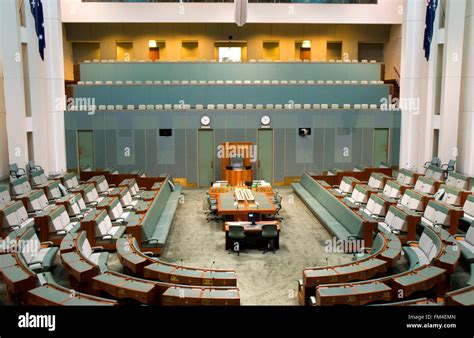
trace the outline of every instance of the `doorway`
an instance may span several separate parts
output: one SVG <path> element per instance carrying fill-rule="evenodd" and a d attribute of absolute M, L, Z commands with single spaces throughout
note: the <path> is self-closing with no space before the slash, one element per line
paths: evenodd
<path fill-rule="evenodd" d="M 214 131 L 211 129 L 199 129 L 198 132 L 198 183 L 199 187 L 204 187 L 208 188 L 214 180 Z"/>
<path fill-rule="evenodd" d="M 90 167 L 92 170 L 94 167 L 94 148 L 93 131 L 89 130 L 78 130 L 77 133 L 78 143 L 77 141 L 78 147 L 77 151 L 78 157 L 79 168 Z"/>
<path fill-rule="evenodd" d="M 374 166 L 378 166 L 382 162 L 388 163 L 389 143 L 389 128 L 377 128 L 374 132 Z"/>
<path fill-rule="evenodd" d="M 273 182 L 273 129 L 258 129 L 257 136 L 257 160 L 258 158 L 257 167 L 257 179 L 263 179 L 268 182 L 272 184 Z"/>

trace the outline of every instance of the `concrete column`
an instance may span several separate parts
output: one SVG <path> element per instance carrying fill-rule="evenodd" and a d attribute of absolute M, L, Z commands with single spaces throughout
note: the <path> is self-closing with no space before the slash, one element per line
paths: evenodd
<path fill-rule="evenodd" d="M 18 1 L 14 0 L 4 0 L 0 2 L 0 46 L 1 50 L 0 57 L 0 62 L 3 66 L 4 88 L 4 93 L 6 117 L 6 126 L 8 145 L 8 162 L 15 163 L 24 168 L 28 160 L 27 134 L 23 72 L 22 59 L 21 40 Z"/>
<path fill-rule="evenodd" d="M 447 163 L 449 159 L 456 159 L 458 152 L 458 139 L 461 86 L 464 35 L 466 6 L 466 0 L 452 0 L 446 2 L 445 37 L 442 94 L 440 124 L 439 151 L 439 155 L 443 163 Z"/>
<path fill-rule="evenodd" d="M 424 22 L 426 5 L 426 0 L 406 0 L 404 3 L 404 16 L 402 28 L 402 36 L 400 80 L 400 98 L 402 102 L 421 102 L 422 92 L 422 71 L 424 66 L 423 45 Z M 420 121 L 422 118 L 422 109 L 416 105 L 406 105 L 401 107 L 402 114 L 401 131 L 400 158 L 400 167 L 418 169 L 423 161 L 420 151 L 422 147 L 419 136 L 420 130 L 423 126 Z"/>
<path fill-rule="evenodd" d="M 46 98 L 45 107 L 47 116 L 48 128 L 48 137 L 46 142 L 48 146 L 49 158 L 48 164 L 50 172 L 66 171 L 65 127 L 64 122 L 65 96 L 64 75 L 63 36 L 63 28 L 61 20 L 60 0 L 49 0 L 44 2 L 45 31 L 48 45 L 45 54 L 44 77 L 44 85 L 46 89 Z"/>

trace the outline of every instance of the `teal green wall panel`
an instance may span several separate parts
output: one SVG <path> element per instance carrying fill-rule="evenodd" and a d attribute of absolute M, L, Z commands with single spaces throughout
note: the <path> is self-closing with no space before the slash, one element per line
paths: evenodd
<path fill-rule="evenodd" d="M 68 168 L 76 168 L 76 130 L 94 130 L 95 163 L 97 167 L 114 167 L 121 171 L 130 171 L 136 169 L 144 169 L 150 175 L 157 175 L 169 171 L 176 177 L 187 177 L 189 182 L 197 182 L 197 131 L 200 127 L 200 117 L 205 114 L 211 116 L 211 126 L 214 130 L 216 146 L 225 141 L 248 141 L 256 143 L 257 130 L 260 126 L 260 117 L 264 114 L 271 116 L 271 126 L 274 130 L 274 181 L 283 181 L 285 176 L 300 176 L 305 169 L 319 172 L 335 167 L 349 169 L 358 164 L 372 165 L 373 151 L 373 128 L 390 128 L 390 162 L 398 165 L 400 138 L 400 111 L 362 110 L 300 110 L 235 110 L 219 111 L 200 110 L 106 111 L 99 111 L 92 115 L 82 112 L 65 112 L 67 159 Z M 305 138 L 298 136 L 299 127 L 312 128 L 312 136 Z M 160 137 L 158 130 L 163 128 L 170 128 L 174 134 L 170 137 Z M 350 154 L 348 158 L 339 156 L 343 146 L 349 146 Z M 124 146 L 130 146 L 132 153 L 128 159 L 123 157 Z M 215 170 L 216 179 L 220 177 L 219 159 L 215 158 Z"/>

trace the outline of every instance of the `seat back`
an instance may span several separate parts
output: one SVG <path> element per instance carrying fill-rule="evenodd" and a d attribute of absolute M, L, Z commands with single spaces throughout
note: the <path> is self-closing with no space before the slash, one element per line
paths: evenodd
<path fill-rule="evenodd" d="M 99 215 L 96 219 L 96 224 L 95 231 L 96 237 L 99 237 L 108 234 L 112 228 L 112 223 L 110 218 L 107 212 L 103 212 L 99 214 Z"/>
<path fill-rule="evenodd" d="M 132 197 L 129 188 L 126 189 L 121 192 L 120 199 L 120 201 L 123 207 L 130 205 L 131 205 L 132 201 Z"/>
<path fill-rule="evenodd" d="M 96 187 L 97 192 L 100 194 L 108 191 L 109 187 L 108 183 L 105 177 L 106 176 L 101 175 L 95 177 Z"/>
<path fill-rule="evenodd" d="M 369 187 L 376 189 L 382 189 L 384 188 L 384 184 L 383 177 L 380 173 L 375 173 L 375 172 L 371 174 L 371 175 L 368 182 Z"/>
<path fill-rule="evenodd" d="M 22 177 L 15 180 L 10 183 L 12 195 L 15 196 L 21 195 L 29 193 L 32 189 L 27 177 L 25 176 Z"/>
<path fill-rule="evenodd" d="M 385 202 L 382 198 L 375 194 L 371 194 L 371 195 L 367 203 L 367 204 L 366 208 L 370 215 L 374 215 L 385 216 L 387 211 L 386 209 Z"/>
<path fill-rule="evenodd" d="M 469 195 L 466 200 L 464 204 L 463 209 L 464 214 L 469 216 L 472 218 L 474 218 L 474 195 Z"/>
<path fill-rule="evenodd" d="M 443 187 L 442 185 L 438 191 L 439 192 L 444 191 L 441 198 L 441 202 L 451 205 L 456 206 L 461 206 L 461 192 L 460 190 L 443 185 Z"/>
<path fill-rule="evenodd" d="M 388 198 L 392 198 L 397 199 L 401 197 L 401 195 L 400 184 L 396 181 L 392 180 L 388 180 L 385 185 L 383 191 L 383 195 Z"/>
<path fill-rule="evenodd" d="M 371 255 L 374 255 L 379 253 L 384 247 L 385 240 L 383 235 L 381 233 L 377 233 L 372 245 L 371 250 Z"/>
<path fill-rule="evenodd" d="M 435 192 L 435 187 L 434 180 L 425 176 L 420 176 L 422 177 L 419 177 L 415 185 L 414 190 L 424 194 L 428 194 L 433 195 Z"/>
<path fill-rule="evenodd" d="M 48 200 L 46 196 L 43 191 L 44 190 L 36 190 L 30 194 L 28 200 L 27 206 L 28 212 L 35 212 L 40 211 L 44 209 L 48 206 Z"/>
<path fill-rule="evenodd" d="M 109 217 L 113 220 L 115 220 L 122 216 L 123 212 L 123 209 L 119 199 L 118 198 L 114 198 L 110 206 L 109 213 Z"/>
<path fill-rule="evenodd" d="M 444 181 L 445 179 L 445 174 L 444 170 L 437 166 L 430 166 L 426 169 L 425 173 L 425 177 L 426 177 L 439 181 Z"/>
<path fill-rule="evenodd" d="M 437 225 L 450 226 L 450 218 L 451 210 L 447 207 L 441 204 L 431 200 L 428 204 L 423 215 L 423 217 L 431 223 L 433 223 L 428 225 L 439 224 Z"/>
<path fill-rule="evenodd" d="M 87 184 L 84 189 L 84 199 L 85 203 L 89 203 L 94 202 L 98 199 L 99 196 L 95 186 L 93 185 L 95 184 Z"/>
<path fill-rule="evenodd" d="M 79 182 L 76 174 L 72 173 L 66 173 L 64 177 L 64 186 L 69 190 L 78 186 L 79 184 Z"/>
<path fill-rule="evenodd" d="M 11 203 L 11 197 L 9 192 L 7 186 L 3 185 L 0 185 L 0 208 L 2 208 L 8 204 L 10 201 Z"/>
<path fill-rule="evenodd" d="M 463 175 L 455 172 L 451 172 L 446 180 L 446 185 L 450 187 L 462 190 L 469 190 L 469 177 Z"/>
<path fill-rule="evenodd" d="M 78 236 L 77 241 L 77 249 L 81 254 L 84 258 L 89 259 L 93 252 L 93 250 L 88 239 L 87 240 L 87 235 L 86 231 L 82 231 Z"/>
<path fill-rule="evenodd" d="M 386 224 L 392 229 L 397 231 L 406 232 L 407 230 L 408 223 L 407 218 L 407 214 L 402 211 L 394 206 L 392 205 L 389 209 L 386 216 L 385 220 L 385 224 Z"/>
<path fill-rule="evenodd" d="M 361 185 L 356 185 L 351 195 L 351 197 L 355 202 L 360 203 L 366 204 L 367 203 L 369 198 L 369 194 L 367 190 Z"/>
<path fill-rule="evenodd" d="M 339 188 L 340 189 L 342 193 L 349 194 L 351 194 L 353 191 L 353 182 L 360 182 L 356 178 L 348 176 L 344 176 L 342 180 L 341 181 Z"/>
<path fill-rule="evenodd" d="M 71 223 L 70 219 L 65 207 L 62 205 L 60 205 L 50 212 L 48 216 L 49 232 L 55 232 L 63 230 Z"/>
<path fill-rule="evenodd" d="M 18 211 L 22 208 L 24 209 L 22 202 L 18 201 L 12 204 L 1 209 L 0 210 L 1 224 L 3 228 L 7 228 L 17 226 L 22 223 L 19 218 Z"/>
<path fill-rule="evenodd" d="M 86 206 L 81 194 L 80 193 L 76 193 L 69 199 L 69 203 L 67 205 L 67 213 L 71 216 L 73 217 L 78 215 L 81 214 L 81 210 L 85 210 Z"/>
<path fill-rule="evenodd" d="M 37 170 L 31 173 L 31 182 L 33 186 L 39 186 L 44 184 L 48 182 L 48 180 L 42 169 L 41 170 Z"/>
<path fill-rule="evenodd" d="M 423 209 L 423 196 L 417 192 L 413 190 L 409 189 L 407 189 L 401 199 L 400 202 L 402 205 L 412 210 L 417 211 L 422 211 Z"/>
<path fill-rule="evenodd" d="M 20 238 L 19 245 L 21 254 L 26 263 L 29 264 L 34 258 L 41 248 L 41 244 L 39 239 L 33 227 L 25 231 L 25 232 Z"/>
<path fill-rule="evenodd" d="M 465 239 L 469 244 L 474 245 L 474 227 L 472 224 L 467 231 Z"/>
<path fill-rule="evenodd" d="M 400 169 L 398 174 L 397 177 L 397 182 L 404 185 L 413 185 L 415 181 L 415 178 L 414 173 L 406 169 L 402 168 L 403 169 Z"/>
<path fill-rule="evenodd" d="M 441 239 L 437 233 L 431 229 L 425 227 L 425 228 L 420 238 L 418 243 L 419 247 L 428 258 L 430 262 L 440 254 L 443 248 L 443 244 Z"/>
<path fill-rule="evenodd" d="M 239 238 L 240 237 L 244 237 L 245 235 L 243 226 L 235 225 L 230 225 L 229 228 L 229 232 L 228 236 L 231 238 L 235 238 L 235 237 Z M 262 230 L 263 232 L 263 228 L 262 226 Z"/>

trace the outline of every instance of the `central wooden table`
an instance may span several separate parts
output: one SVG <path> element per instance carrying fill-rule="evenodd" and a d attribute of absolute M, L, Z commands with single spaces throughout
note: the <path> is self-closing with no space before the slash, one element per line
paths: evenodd
<path fill-rule="evenodd" d="M 221 193 L 216 195 L 217 203 L 218 215 L 227 216 L 232 220 L 237 221 L 248 221 L 248 213 L 256 213 L 260 214 L 260 220 L 262 215 L 271 215 L 276 214 L 277 210 L 271 199 L 271 195 L 264 192 L 253 192 L 253 194 L 257 207 L 250 206 L 248 201 L 244 201 L 241 203 L 236 203 L 234 192 Z"/>

